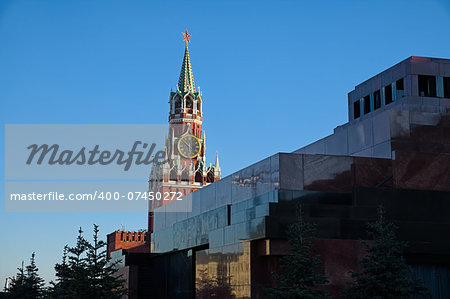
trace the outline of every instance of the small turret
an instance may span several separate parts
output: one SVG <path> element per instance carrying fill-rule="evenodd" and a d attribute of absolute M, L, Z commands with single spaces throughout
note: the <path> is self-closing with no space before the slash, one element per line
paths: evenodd
<path fill-rule="evenodd" d="M 221 176 L 221 171 L 219 163 L 218 153 L 216 150 L 216 158 L 214 168 L 214 175 L 215 181 L 219 180 Z"/>

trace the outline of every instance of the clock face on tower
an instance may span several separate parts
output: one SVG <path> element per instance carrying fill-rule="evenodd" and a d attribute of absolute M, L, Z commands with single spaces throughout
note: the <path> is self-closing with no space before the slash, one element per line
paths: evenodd
<path fill-rule="evenodd" d="M 200 152 L 201 145 L 200 140 L 193 135 L 185 135 L 179 139 L 177 146 L 178 147 L 178 151 L 183 157 L 188 158 L 195 158 Z"/>

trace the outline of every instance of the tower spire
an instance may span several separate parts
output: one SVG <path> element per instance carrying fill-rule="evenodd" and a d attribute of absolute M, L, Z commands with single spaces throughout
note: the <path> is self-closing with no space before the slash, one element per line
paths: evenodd
<path fill-rule="evenodd" d="M 216 168 L 220 169 L 219 163 L 218 152 L 219 151 L 216 151 L 216 155 L 215 166 Z"/>
<path fill-rule="evenodd" d="M 219 162 L 218 153 L 216 150 L 216 157 L 214 169 L 214 173 L 215 181 L 219 180 L 221 176 L 221 169 L 219 165 Z"/>
<path fill-rule="evenodd" d="M 180 74 L 180 76 L 178 84 L 178 90 L 182 92 L 186 92 L 191 91 L 193 94 L 195 91 L 195 87 L 192 69 L 189 55 L 188 44 L 190 41 L 190 36 L 187 31 L 182 33 L 186 42 L 184 57 Z"/>

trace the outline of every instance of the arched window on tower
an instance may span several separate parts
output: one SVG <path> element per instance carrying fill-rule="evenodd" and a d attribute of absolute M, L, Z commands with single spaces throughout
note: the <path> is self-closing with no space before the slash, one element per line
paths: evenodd
<path fill-rule="evenodd" d="M 201 114 L 201 102 L 199 101 L 197 101 L 197 112 L 198 110 L 197 114 Z"/>
<path fill-rule="evenodd" d="M 174 169 L 173 168 L 170 172 L 170 175 L 169 180 L 173 181 L 177 181 L 177 171 Z"/>
<path fill-rule="evenodd" d="M 177 95 L 175 99 L 175 113 L 180 113 L 181 107 L 181 97 Z"/>
<path fill-rule="evenodd" d="M 183 171 L 182 174 L 181 181 L 185 182 L 189 182 L 189 175 L 187 170 Z"/>
<path fill-rule="evenodd" d="M 203 181 L 203 176 L 201 172 L 199 171 L 198 170 L 195 174 L 195 181 L 196 183 L 200 183 L 200 185 Z"/>
<path fill-rule="evenodd" d="M 207 173 L 207 183 L 213 183 L 214 181 L 214 174 L 212 169 L 210 169 Z"/>
<path fill-rule="evenodd" d="M 186 113 L 192 113 L 193 104 L 193 100 L 192 98 L 188 96 L 187 98 L 186 96 Z"/>

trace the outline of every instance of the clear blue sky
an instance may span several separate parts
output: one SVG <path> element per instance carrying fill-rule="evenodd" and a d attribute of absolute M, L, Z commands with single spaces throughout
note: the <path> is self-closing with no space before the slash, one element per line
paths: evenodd
<path fill-rule="evenodd" d="M 334 127 L 347 121 L 347 94 L 357 84 L 412 55 L 450 58 L 450 4 L 449 0 L 435 1 L 150 1 L 81 0 L 65 1 L 43 0 L 36 1 L 2 0 L 0 4 L 0 114 L 3 127 L 0 134 L 1 201 L 0 206 L 0 286 L 3 287 L 5 277 L 16 273 L 16 268 L 35 251 L 40 274 L 47 280 L 54 278 L 53 265 L 60 260 L 64 244 L 73 243 L 79 225 L 90 231 L 93 222 L 99 224 L 103 235 L 120 228 L 121 223 L 129 230 L 146 228 L 146 213 L 5 213 L 4 205 L 4 124 L 17 123 L 167 123 L 169 90 L 176 87 L 184 51 L 181 32 L 187 29 L 192 34 L 190 48 L 195 81 L 202 89 L 205 100 L 204 111 L 204 128 L 207 134 L 207 153 L 209 162 L 213 162 L 215 151 L 219 150 L 222 173 L 226 175 L 277 152 L 292 151 L 331 133 Z"/>

